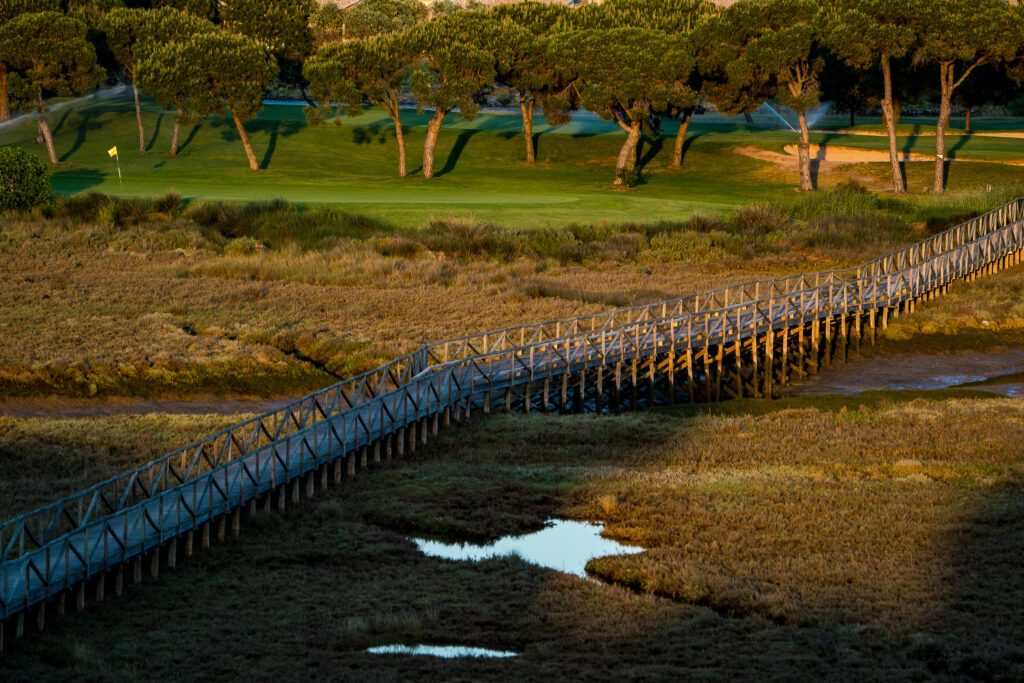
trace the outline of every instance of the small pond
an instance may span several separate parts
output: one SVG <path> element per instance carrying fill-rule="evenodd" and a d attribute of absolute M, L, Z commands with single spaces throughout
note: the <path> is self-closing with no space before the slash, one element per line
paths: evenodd
<path fill-rule="evenodd" d="M 430 656 L 445 658 L 505 658 L 517 656 L 515 652 L 463 646 L 451 646 L 417 645 L 413 646 L 395 644 L 369 648 L 365 651 L 374 654 L 396 654 Z"/>
<path fill-rule="evenodd" d="M 420 551 L 429 556 L 452 560 L 467 560 L 478 561 L 494 557 L 514 555 L 529 563 L 586 578 L 586 564 L 590 559 L 612 555 L 642 553 L 644 548 L 624 545 L 601 536 L 603 525 L 567 520 L 548 520 L 546 527 L 536 532 L 515 536 L 507 536 L 487 545 L 464 543 L 447 544 L 443 542 L 413 538 Z"/>

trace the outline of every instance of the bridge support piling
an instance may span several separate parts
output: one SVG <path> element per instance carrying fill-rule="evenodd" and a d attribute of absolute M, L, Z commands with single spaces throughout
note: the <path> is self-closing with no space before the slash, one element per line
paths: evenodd
<path fill-rule="evenodd" d="M 177 563 L 177 538 L 173 538 L 168 542 L 167 551 L 167 565 L 170 570 L 175 570 Z"/>
<path fill-rule="evenodd" d="M 44 601 L 38 604 L 36 618 L 36 628 L 37 632 L 41 633 L 45 630 L 46 618 L 46 602 Z"/>
<path fill-rule="evenodd" d="M 744 394 L 743 383 L 743 376 L 742 369 L 743 365 L 741 355 L 741 343 L 739 337 L 739 331 L 737 335 L 733 350 L 735 364 L 734 369 L 735 374 L 734 381 L 736 398 L 743 398 Z"/>
<path fill-rule="evenodd" d="M 400 458 L 404 456 L 406 433 L 405 427 L 400 427 L 395 438 L 396 444 L 396 449 L 397 457 Z"/>
<path fill-rule="evenodd" d="M 123 595 L 123 586 L 124 574 L 123 563 L 118 565 L 114 575 L 114 588 L 115 596 L 120 597 Z"/>
<path fill-rule="evenodd" d="M 201 549 L 205 551 L 209 549 L 210 545 L 210 522 L 206 522 L 202 525 L 201 532 Z M 284 484 L 280 489 L 281 492 L 279 496 L 279 510 L 284 511 L 284 497 L 285 493 L 284 488 Z"/>
<path fill-rule="evenodd" d="M 305 477 L 305 494 L 307 499 L 313 498 L 315 493 L 315 470 L 314 470 L 307 473 Z"/>
<path fill-rule="evenodd" d="M 76 586 L 75 607 L 76 612 L 83 612 L 85 608 L 87 586 L 85 580 L 83 580 Z"/>
<path fill-rule="evenodd" d="M 151 578 L 155 580 L 159 579 L 160 559 L 160 546 L 156 545 L 150 555 L 150 570 Z"/>
<path fill-rule="evenodd" d="M 783 329 L 781 369 L 780 382 L 783 385 L 788 384 L 789 360 L 789 340 L 790 330 L 788 324 Z"/>
<path fill-rule="evenodd" d="M 817 374 L 820 370 L 821 356 L 821 337 L 820 328 L 822 321 L 816 319 L 812 321 L 811 340 L 810 370 L 813 374 Z"/>
<path fill-rule="evenodd" d="M 24 612 L 20 612 L 16 617 L 15 634 L 15 639 L 20 639 L 24 637 Z"/>
<path fill-rule="evenodd" d="M 292 482 L 291 491 L 291 505 L 297 505 L 300 501 L 300 478 L 296 477 Z"/>
<path fill-rule="evenodd" d="M 57 617 L 60 618 L 64 617 L 66 609 L 66 605 L 67 591 L 61 591 L 58 597 L 56 604 L 56 609 Z M 2 640 L 1 636 L 0 640 Z M 2 647 L 1 643 L 0 647 Z"/>
<path fill-rule="evenodd" d="M 356 464 L 357 456 L 355 452 L 350 452 L 346 457 L 347 463 L 346 468 L 347 472 L 347 476 L 351 479 L 355 477 L 356 471 Z"/>
<path fill-rule="evenodd" d="M 287 484 L 279 484 L 276 492 L 277 500 L 277 507 L 278 513 L 282 514 L 286 511 L 287 488 Z M 203 534 L 208 533 L 204 527 Z M 207 542 L 205 537 L 203 543 Z M 204 545 L 202 549 L 206 549 Z"/>
<path fill-rule="evenodd" d="M 832 346 L 833 342 L 832 323 L 831 313 L 824 321 L 823 367 L 827 368 L 831 367 L 832 359 Z"/>
<path fill-rule="evenodd" d="M 217 537 L 218 543 L 222 543 L 225 541 L 226 533 L 226 514 L 221 514 L 218 520 Z M 295 502 L 298 503 L 298 480 L 296 480 L 295 495 Z"/>
<path fill-rule="evenodd" d="M 241 508 L 236 506 L 232 512 L 231 533 L 232 537 L 238 537 L 240 533 Z M 174 548 L 173 546 L 169 548 L 169 555 Z"/>
<path fill-rule="evenodd" d="M 133 583 L 137 585 L 142 582 L 142 559 L 141 555 L 137 555 L 134 559 L 133 566 Z M 84 592 L 82 602 L 84 608 Z"/>
<path fill-rule="evenodd" d="M 797 378 L 805 378 L 807 375 L 807 359 L 806 355 L 807 341 L 805 337 L 805 331 L 807 324 L 801 311 L 800 323 L 797 335 L 797 341 L 798 349 L 796 361 Z"/>
<path fill-rule="evenodd" d="M 686 366 L 689 403 L 694 405 L 695 401 L 695 388 L 694 381 L 693 360 L 694 360 L 692 347 L 688 346 L 686 353 Z"/>
<path fill-rule="evenodd" d="M 439 414 L 435 412 L 432 418 L 432 431 L 435 436 L 439 434 Z M 511 405 L 511 389 L 509 389 L 509 408 Z"/>

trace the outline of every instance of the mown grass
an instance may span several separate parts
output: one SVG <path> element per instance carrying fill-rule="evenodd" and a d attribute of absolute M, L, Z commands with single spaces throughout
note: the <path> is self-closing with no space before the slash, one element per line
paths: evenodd
<path fill-rule="evenodd" d="M 1024 590 L 1018 568 L 1024 529 L 1024 465 L 1014 436 L 1024 424 L 1020 402 L 977 394 L 892 392 L 877 397 L 832 397 L 824 409 L 800 400 L 746 402 L 737 410 L 696 414 L 669 409 L 614 417 L 500 416 L 444 433 L 423 452 L 306 503 L 284 517 L 262 515 L 245 526 L 241 539 L 201 555 L 177 572 L 25 642 L 0 664 L 4 677 L 17 680 L 73 676 L 115 680 L 166 678 L 180 673 L 182 646 L 188 646 L 189 667 L 205 676 L 401 680 L 414 675 L 449 679 L 738 677 L 865 679 L 980 678 L 1011 681 L 1021 676 L 1024 656 L 1019 639 Z M 537 528 L 550 515 L 605 522 L 611 537 L 648 548 L 644 554 L 594 560 L 589 567 L 606 585 L 527 566 L 515 558 L 461 564 L 422 557 L 403 535 L 411 531 L 451 539 L 483 539 Z M 371 656 L 363 648 L 392 642 L 483 646 L 520 651 L 518 658 L 500 662 Z"/>
<path fill-rule="evenodd" d="M 182 132 L 183 149 L 177 158 L 165 157 L 173 116 L 147 101 L 144 108 L 148 152 L 137 152 L 134 112 L 129 99 L 76 104 L 50 115 L 62 164 L 51 178 L 59 194 L 74 194 L 92 190 L 129 196 L 159 196 L 174 188 L 188 199 L 255 201 L 281 198 L 297 204 L 342 204 L 346 211 L 410 228 L 450 217 L 511 227 L 557 227 L 573 221 L 684 220 L 696 213 L 723 213 L 756 200 L 785 201 L 793 197 L 797 174 L 733 152 L 736 147 L 751 146 L 778 151 L 797 140 L 792 132 L 757 127 L 776 124 L 761 115 L 755 128 L 711 114 L 695 118 L 683 170 L 667 169 L 677 122 L 664 121 L 659 135 L 649 135 L 641 154 L 644 182 L 628 192 L 612 188 L 614 161 L 624 135 L 615 125 L 584 114 L 563 128 L 551 128 L 538 118 L 537 126 L 539 163 L 534 167 L 525 166 L 519 116 L 485 114 L 468 123 L 453 116 L 446 122 L 437 152 L 439 177 L 427 182 L 415 176 L 428 116 L 404 111 L 413 178 L 397 178 L 394 135 L 389 118 L 374 108 L 361 117 L 319 127 L 308 127 L 301 107 L 269 106 L 248 126 L 263 172 L 248 172 L 237 135 L 230 121 L 217 118 Z M 952 164 L 949 174 L 950 189 L 957 191 L 989 185 L 1021 185 L 1024 168 L 987 163 Z M 984 161 L 1024 159 L 1024 140 L 971 137 L 950 143 L 950 155 Z M 847 166 L 817 178 L 824 189 L 865 174 L 884 184 L 885 164 Z M 0 144 L 13 144 L 37 151 L 34 123 L 27 119 L 0 128 Z M 885 139 L 825 132 L 812 135 L 812 142 L 876 149 L 884 149 Z M 911 189 L 921 191 L 932 168 L 925 162 L 906 165 Z M 930 152 L 931 138 L 913 133 L 900 140 L 901 147 L 917 152 Z M 119 185 L 116 166 L 105 152 L 117 143 L 125 185 Z"/>

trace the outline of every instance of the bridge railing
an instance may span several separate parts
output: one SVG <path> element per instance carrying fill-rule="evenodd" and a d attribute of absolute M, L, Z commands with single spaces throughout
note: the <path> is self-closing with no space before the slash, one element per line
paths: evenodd
<path fill-rule="evenodd" d="M 341 382 L 229 428 L 55 502 L 0 524 L 0 562 L 19 556 L 94 520 L 173 488 L 275 441 L 281 440 L 405 384 L 428 369 L 440 364 L 599 330 L 613 329 L 638 322 L 713 312 L 826 287 L 836 287 L 865 276 L 901 273 L 929 258 L 988 235 L 1023 216 L 1024 199 L 1018 199 L 979 217 L 855 269 L 819 272 L 750 282 L 666 301 L 580 317 L 519 326 L 428 344 L 372 371 Z"/>

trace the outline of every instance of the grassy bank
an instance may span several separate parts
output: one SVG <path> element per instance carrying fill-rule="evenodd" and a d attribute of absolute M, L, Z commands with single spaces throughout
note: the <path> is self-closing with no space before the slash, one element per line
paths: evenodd
<path fill-rule="evenodd" d="M 1024 424 L 1019 402 L 963 392 L 893 393 L 859 397 L 738 402 L 691 411 L 669 409 L 614 417 L 500 416 L 446 433 L 415 457 L 324 495 L 283 516 L 261 516 L 246 526 L 241 538 L 201 555 L 182 569 L 85 615 L 70 617 L 0 662 L 3 677 L 15 680 L 70 676 L 114 680 L 169 678 L 180 674 L 182 648 L 187 648 L 189 665 L 204 676 L 398 680 L 425 676 L 449 679 L 734 677 L 866 679 L 979 678 L 1002 680 L 1020 678 L 1024 656 L 1019 640 L 1024 590 L 1018 569 L 1024 526 L 1024 466 L 1014 436 Z M 403 534 L 413 531 L 450 539 L 483 539 L 536 528 L 551 515 L 604 521 L 612 537 L 648 548 L 644 554 L 592 561 L 590 569 L 610 584 L 589 582 L 523 564 L 516 558 L 456 564 L 421 556 Z M 498 662 L 372 656 L 362 649 L 393 642 L 484 646 L 519 651 L 520 657 Z"/>

